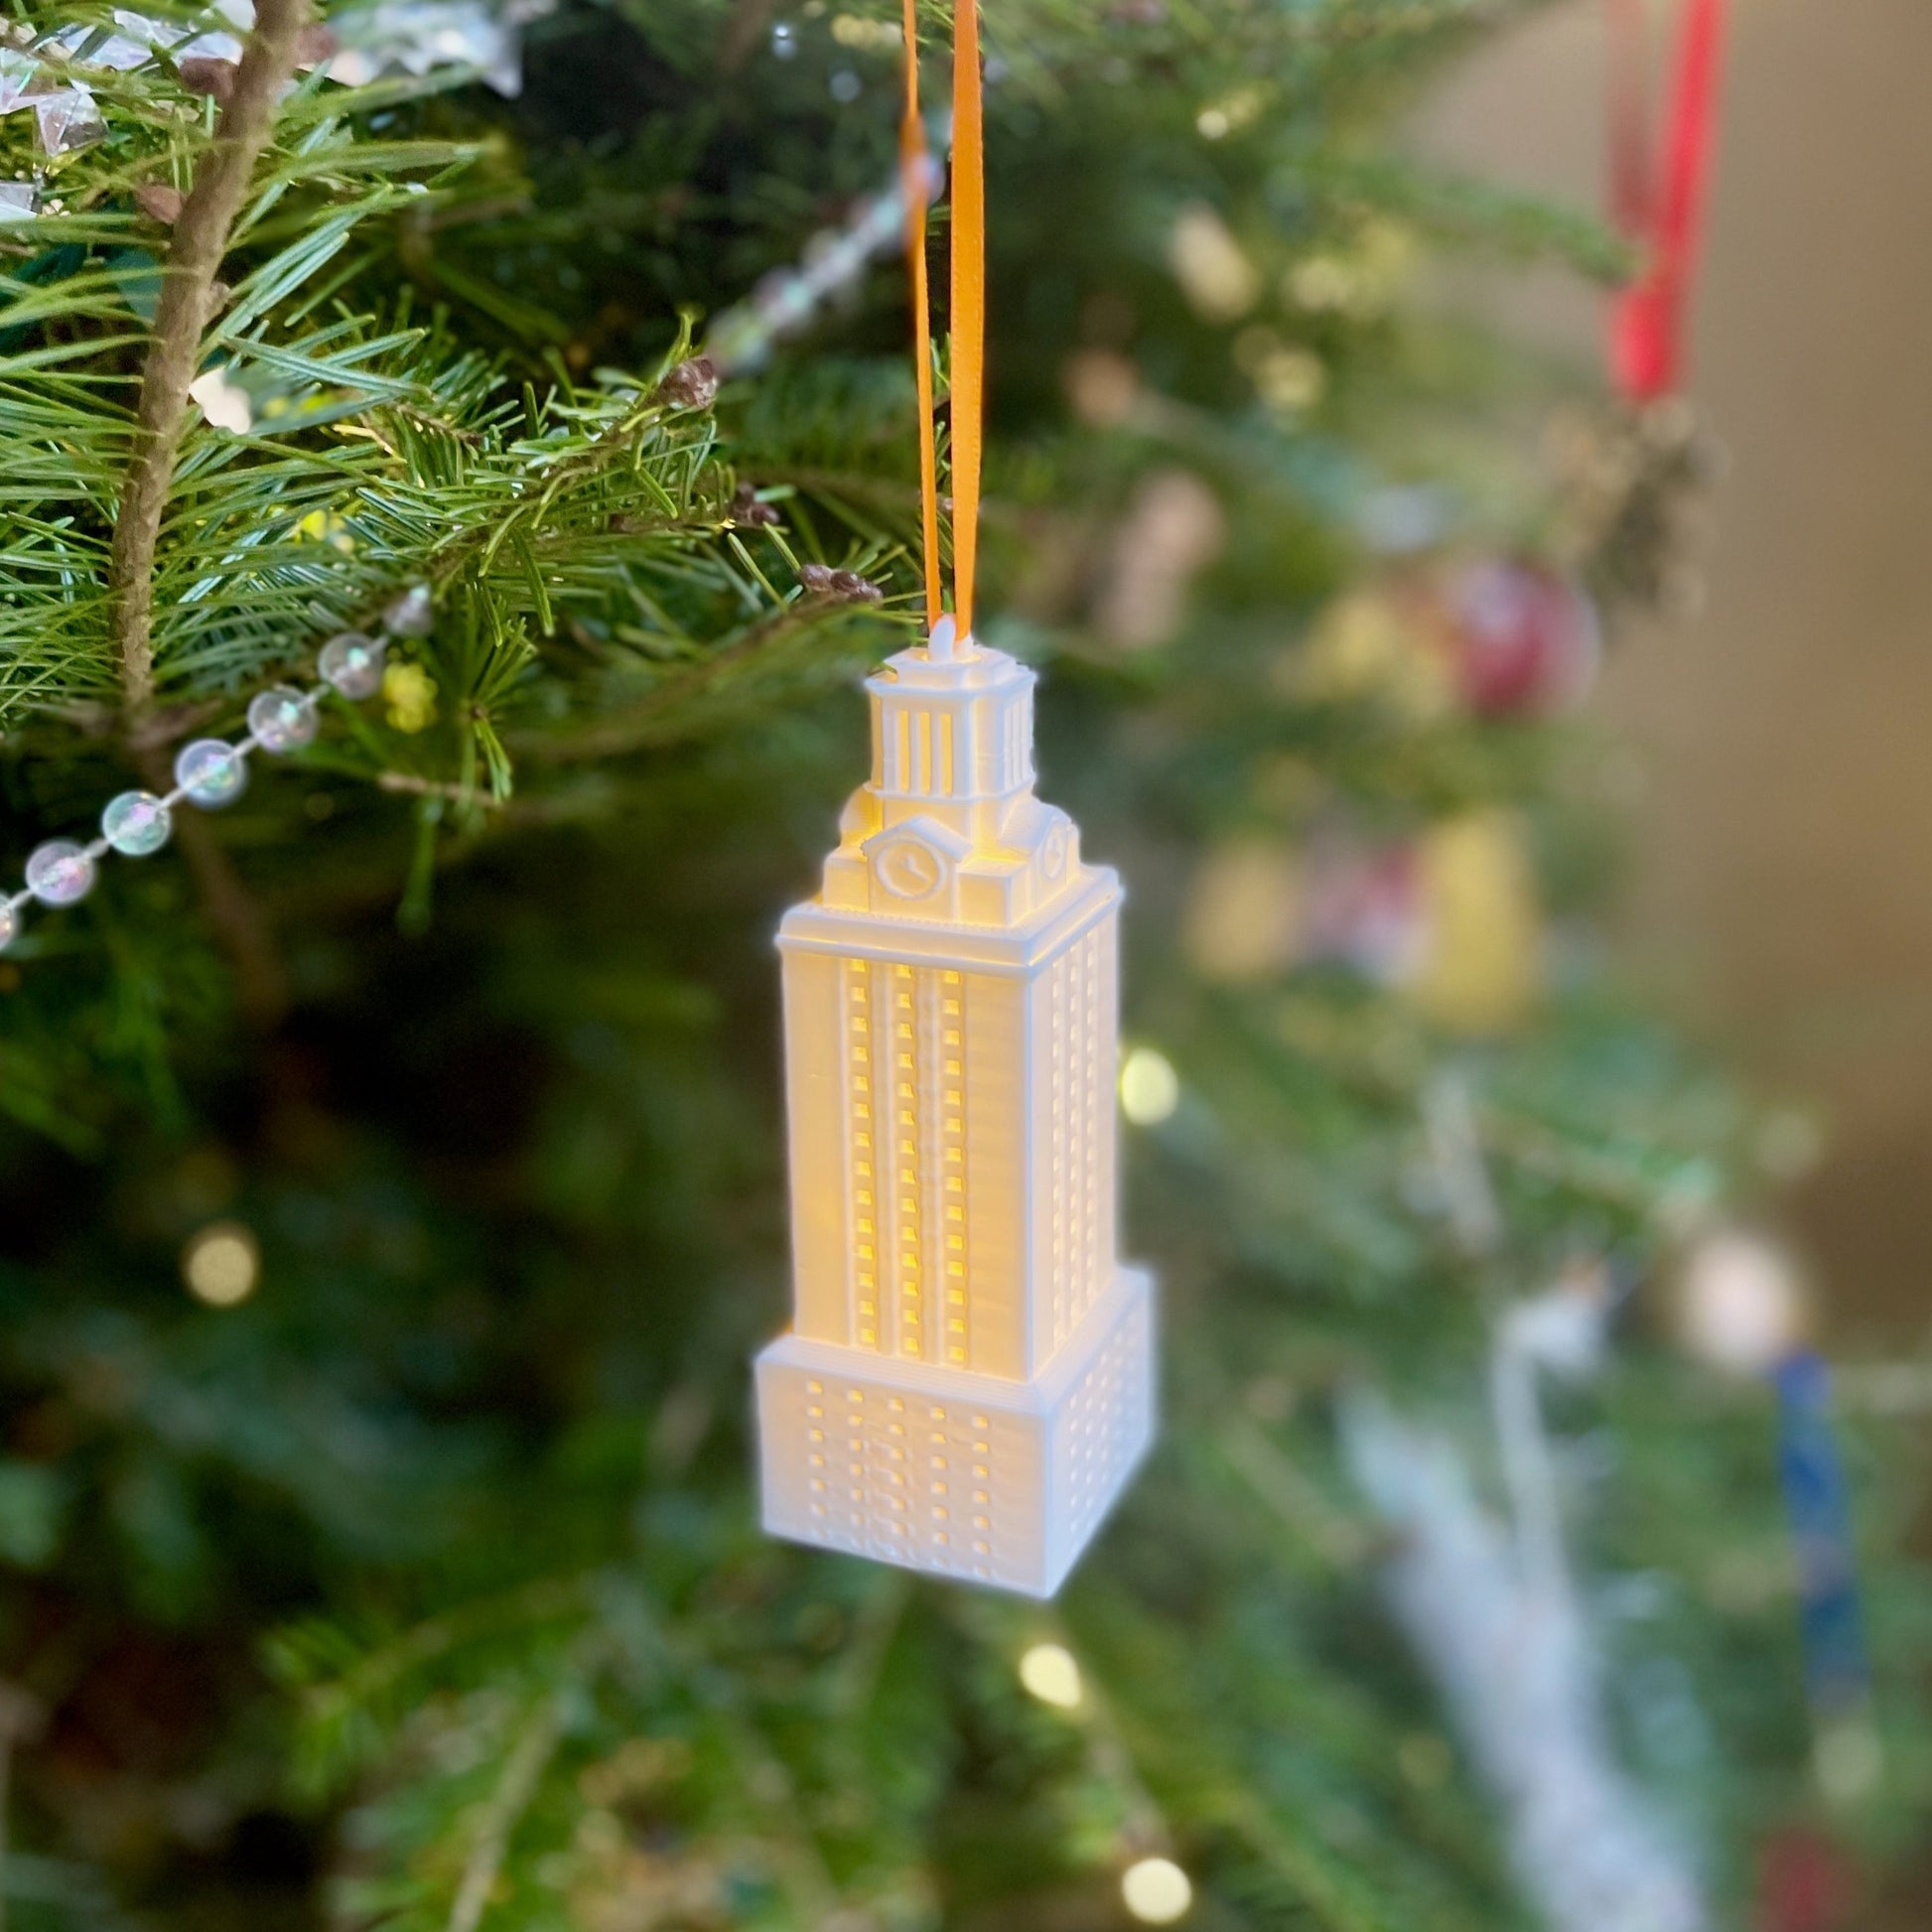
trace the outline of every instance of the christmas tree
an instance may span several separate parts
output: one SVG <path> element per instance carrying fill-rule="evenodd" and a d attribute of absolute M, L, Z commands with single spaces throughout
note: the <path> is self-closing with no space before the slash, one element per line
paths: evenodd
<path fill-rule="evenodd" d="M 1623 1004 L 1583 920 L 1606 880 L 1605 749 L 1568 707 L 1605 613 L 1657 582 L 1658 489 L 1689 462 L 1679 426 L 1591 415 L 1588 375 L 1525 365 L 1428 298 L 1430 264 L 1470 249 L 1615 279 L 1631 264 L 1595 224 L 1437 174 L 1402 150 L 1402 103 L 1501 12 L 1485 0 L 1125 0 L 1104 10 L 991 0 L 986 11 L 991 335 L 981 637 L 1039 668 L 1041 786 L 1125 880 L 1125 1244 L 1161 1277 L 1165 1434 L 1136 1490 L 1050 1606 L 767 1541 L 752 1493 L 750 1358 L 788 1305 L 774 923 L 811 881 L 867 754 L 859 676 L 920 634 L 918 417 L 902 269 L 897 10 L 750 0 L 382 0 L 130 9 L 9 0 L 0 59 L 0 766 L 14 894 L 0 978 L 4 1910 L 21 1927 L 1081 1929 L 1137 1922 L 1357 1929 L 1744 1925 L 1774 1835 L 1822 1830 L 1876 1870 L 1923 1815 L 1932 1738 L 1902 1695 L 1932 1599 L 1901 1548 L 1914 1471 L 1875 1428 L 1851 1432 L 1859 1599 L 1831 1507 L 1788 1521 L 1777 1468 L 1833 1503 L 1836 1449 L 1808 1381 L 1716 1373 L 1673 1343 L 1661 1282 L 1775 1274 L 1766 1254 L 1705 1232 L 1775 1169 L 1780 1137 Z M 1562 419 L 1562 466 L 1519 431 Z M 949 360 L 934 365 L 944 491 Z"/>

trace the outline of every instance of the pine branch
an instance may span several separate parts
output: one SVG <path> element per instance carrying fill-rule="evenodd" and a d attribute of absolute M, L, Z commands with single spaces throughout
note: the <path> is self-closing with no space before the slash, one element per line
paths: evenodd
<path fill-rule="evenodd" d="M 698 695 L 732 667 L 850 611 L 850 600 L 798 600 L 771 613 L 681 675 L 668 678 L 633 702 L 574 732 L 562 735 L 531 735 L 518 741 L 518 749 L 536 763 L 564 763 L 611 759 L 646 748 L 656 737 L 663 715 L 685 699 Z"/>
<path fill-rule="evenodd" d="M 136 450 L 122 490 L 109 567 L 109 589 L 127 710 L 145 709 L 153 694 L 153 568 L 204 331 L 210 317 L 213 283 L 257 160 L 267 142 L 280 93 L 293 74 L 310 14 L 308 0 L 257 0 L 256 21 L 234 77 L 232 92 L 174 230 L 137 408 Z"/>
<path fill-rule="evenodd" d="M 561 1699 L 553 1694 L 541 1701 L 518 1735 L 484 1811 L 448 1919 L 446 1932 L 478 1932 L 498 1876 L 512 1831 L 530 1803 L 563 1732 Z"/>

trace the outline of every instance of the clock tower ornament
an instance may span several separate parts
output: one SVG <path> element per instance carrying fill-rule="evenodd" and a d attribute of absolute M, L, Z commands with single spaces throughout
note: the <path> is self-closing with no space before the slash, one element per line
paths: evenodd
<path fill-rule="evenodd" d="M 872 775 L 849 801 L 817 895 L 781 922 L 794 1286 L 793 1325 L 757 1359 L 763 1524 L 773 1535 L 1041 1597 L 1052 1596 L 1132 1474 L 1153 1435 L 1154 1351 L 1151 1282 L 1116 1258 L 1118 879 L 1081 861 L 1073 822 L 1034 794 L 1033 671 L 972 636 L 984 338 L 984 181 L 977 0 L 955 8 L 951 386 L 954 615 L 942 615 L 924 244 L 927 164 L 918 97 L 915 0 L 904 0 L 905 105 L 901 141 L 919 405 L 926 643 L 897 653 L 870 679 Z"/>
<path fill-rule="evenodd" d="M 1150 1280 L 1116 1259 L 1117 928 L 1122 892 L 1112 871 L 1083 863 L 1072 821 L 1034 793 L 1032 672 L 1004 653 L 957 638 L 946 617 L 923 647 L 904 650 L 866 682 L 872 708 L 873 773 L 849 803 L 817 897 L 787 913 L 777 940 L 782 954 L 794 1266 L 794 1325 L 758 1358 L 764 1527 L 784 1537 L 1040 1596 L 1053 1594 L 1147 1449 L 1154 1416 Z"/>

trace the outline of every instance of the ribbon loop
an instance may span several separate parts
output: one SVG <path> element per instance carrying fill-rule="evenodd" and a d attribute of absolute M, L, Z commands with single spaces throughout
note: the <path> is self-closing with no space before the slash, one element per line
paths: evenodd
<path fill-rule="evenodd" d="M 937 624 L 942 614 L 929 306 L 926 255 L 926 234 L 930 162 L 919 101 L 917 0 L 903 0 L 902 29 L 906 54 L 904 107 L 899 140 L 902 191 L 905 207 L 905 246 L 913 316 L 921 494 L 924 592 L 928 632 Z"/>
<path fill-rule="evenodd" d="M 1649 137 L 1644 101 L 1644 15 L 1638 0 L 1610 0 L 1608 21 L 1612 43 L 1611 115 L 1612 208 L 1619 228 L 1646 256 L 1635 280 L 1617 295 L 1611 317 L 1609 350 L 1612 378 L 1633 403 L 1653 402 L 1678 387 L 1684 359 L 1684 317 L 1703 238 L 1703 220 L 1718 120 L 1720 74 L 1726 14 L 1725 0 L 1687 0 L 1675 58 L 1673 88 L 1661 155 L 1654 169 L 1648 155 Z"/>
<path fill-rule="evenodd" d="M 983 97 L 976 0 L 959 0 L 954 23 L 954 136 L 950 248 L 951 326 L 949 342 L 954 625 L 943 629 L 928 282 L 925 255 L 928 157 L 919 103 L 917 0 L 901 0 L 906 81 L 899 150 L 906 206 L 906 249 L 913 315 L 916 389 L 918 404 L 925 608 L 931 648 L 950 656 L 953 640 L 970 638 L 974 605 L 983 434 L 985 301 L 985 220 Z"/>

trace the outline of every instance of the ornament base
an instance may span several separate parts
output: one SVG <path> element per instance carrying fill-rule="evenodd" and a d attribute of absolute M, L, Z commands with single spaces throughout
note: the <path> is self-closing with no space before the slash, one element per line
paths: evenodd
<path fill-rule="evenodd" d="M 1154 1420 L 1152 1283 L 1145 1272 L 1124 1268 L 1037 1378 L 1016 1381 L 784 1334 L 759 1353 L 757 1370 L 764 1528 L 779 1537 L 1042 1598 L 1053 1594 L 1127 1483 L 1151 1440 Z"/>

